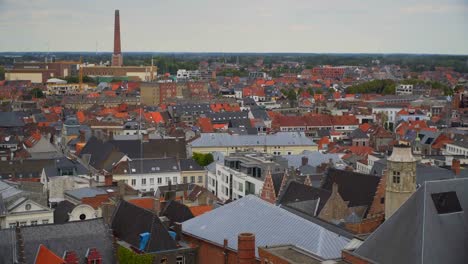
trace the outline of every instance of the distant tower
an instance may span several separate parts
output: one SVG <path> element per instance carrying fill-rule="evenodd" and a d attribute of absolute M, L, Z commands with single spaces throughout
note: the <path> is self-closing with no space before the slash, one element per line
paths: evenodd
<path fill-rule="evenodd" d="M 392 154 L 387 160 L 385 204 L 385 218 L 388 219 L 416 190 L 416 160 L 412 154 L 411 146 L 408 144 L 401 143 L 394 146 Z"/>
<path fill-rule="evenodd" d="M 115 10 L 115 14 L 114 35 L 114 49 L 112 57 L 112 66 L 122 66 L 123 64 L 123 57 L 121 53 L 121 48 L 120 27 L 120 21 L 119 10 Z"/>

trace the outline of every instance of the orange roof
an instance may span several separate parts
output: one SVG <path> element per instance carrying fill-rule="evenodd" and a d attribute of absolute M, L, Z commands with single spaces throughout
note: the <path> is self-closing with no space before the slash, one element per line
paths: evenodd
<path fill-rule="evenodd" d="M 65 260 L 64 260 L 55 254 L 46 247 L 45 246 L 41 244 L 39 247 L 38 253 L 37 253 L 35 261 L 35 264 L 64 264 L 65 262 Z"/>
<path fill-rule="evenodd" d="M 95 93 L 97 92 L 88 94 L 88 96 L 86 97 L 90 98 L 99 97 L 100 96 L 99 93 Z"/>
<path fill-rule="evenodd" d="M 195 217 L 210 211 L 214 208 L 210 205 L 205 205 L 203 206 L 195 206 L 189 207 L 190 210 Z"/>
<path fill-rule="evenodd" d="M 86 117 L 83 111 L 78 111 L 76 114 L 77 117 L 79 122 L 82 123 L 86 120 Z"/>
<path fill-rule="evenodd" d="M 360 125 L 359 124 L 359 128 L 364 132 L 367 133 L 367 132 L 371 127 L 371 125 L 367 123 L 365 123 Z"/>
<path fill-rule="evenodd" d="M 151 198 L 137 198 L 129 200 L 128 201 L 128 202 L 145 209 L 153 210 L 155 207 L 155 199 Z"/>
<path fill-rule="evenodd" d="M 205 133 L 214 132 L 213 126 L 210 119 L 206 117 L 200 117 L 198 120 L 198 126 L 200 127 L 201 131 Z"/>
<path fill-rule="evenodd" d="M 227 129 L 227 125 L 229 124 L 213 124 L 213 128 L 216 129 Z"/>

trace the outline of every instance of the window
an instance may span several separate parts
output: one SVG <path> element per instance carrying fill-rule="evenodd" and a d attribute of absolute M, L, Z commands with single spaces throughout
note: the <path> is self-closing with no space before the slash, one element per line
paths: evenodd
<path fill-rule="evenodd" d="M 42 224 L 48 224 L 50 222 L 47 220 L 42 220 Z"/>
<path fill-rule="evenodd" d="M 187 177 L 183 177 L 183 182 L 184 184 L 187 183 Z"/>
<path fill-rule="evenodd" d="M 177 256 L 176 259 L 176 264 L 185 264 L 185 261 L 184 256 Z"/>
<path fill-rule="evenodd" d="M 160 177 L 157 178 L 157 183 L 160 184 L 162 183 L 162 178 Z"/>
<path fill-rule="evenodd" d="M 131 179 L 131 185 L 134 186 L 136 185 L 136 179 Z"/>
<path fill-rule="evenodd" d="M 170 177 L 165 177 L 165 183 L 168 184 L 170 179 Z"/>
<path fill-rule="evenodd" d="M 154 178 L 150 178 L 150 185 L 154 185 Z"/>
<path fill-rule="evenodd" d="M 26 203 L 25 208 L 28 212 L 31 208 L 32 207 L 31 204 L 27 204 Z"/>
<path fill-rule="evenodd" d="M 201 183 L 203 182 L 203 176 L 198 176 L 198 181 L 196 182 Z"/>
<path fill-rule="evenodd" d="M 10 223 L 9 226 L 9 228 L 15 228 L 16 227 L 16 223 Z"/>
<path fill-rule="evenodd" d="M 382 204 L 384 204 L 385 200 L 385 197 L 381 197 L 380 202 Z"/>
<path fill-rule="evenodd" d="M 141 183 L 142 185 L 146 185 L 146 178 L 142 178 L 144 179 L 141 179 Z"/>
<path fill-rule="evenodd" d="M 177 176 L 174 176 L 173 179 L 173 184 L 177 184 Z"/>
<path fill-rule="evenodd" d="M 38 224 L 38 221 L 31 221 L 31 226 L 34 226 Z"/>
<path fill-rule="evenodd" d="M 238 183 L 238 190 L 241 192 L 243 192 L 243 183 Z"/>
<path fill-rule="evenodd" d="M 401 179 L 400 178 L 400 172 L 398 172 L 394 171 L 393 174 L 393 183 L 399 184 Z"/>
<path fill-rule="evenodd" d="M 190 176 L 190 181 L 191 183 L 195 183 L 195 176 Z"/>
<path fill-rule="evenodd" d="M 84 214 L 80 214 L 79 219 L 81 220 L 85 220 L 86 219 L 86 215 Z"/>

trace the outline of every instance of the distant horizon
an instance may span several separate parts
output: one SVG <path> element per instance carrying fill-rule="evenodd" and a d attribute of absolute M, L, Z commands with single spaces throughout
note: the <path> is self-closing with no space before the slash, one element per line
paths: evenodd
<path fill-rule="evenodd" d="M 153 51 L 122 51 L 122 54 L 130 53 L 147 54 L 240 54 L 287 54 L 298 55 L 302 54 L 307 55 L 401 55 L 424 56 L 468 56 L 468 53 L 464 54 L 460 54 L 440 53 L 417 53 L 405 52 L 385 53 L 363 52 L 293 52 L 264 52 L 248 51 L 244 52 L 216 51 Z M 90 54 L 108 54 L 110 55 L 114 52 L 110 51 L 101 51 L 97 52 L 93 51 L 0 51 L 0 54 L 7 54 L 11 53 L 16 54 L 26 54 L 30 53 L 41 54 L 47 54 L 54 55 L 54 53 L 60 53 L 79 54 L 83 53 Z"/>

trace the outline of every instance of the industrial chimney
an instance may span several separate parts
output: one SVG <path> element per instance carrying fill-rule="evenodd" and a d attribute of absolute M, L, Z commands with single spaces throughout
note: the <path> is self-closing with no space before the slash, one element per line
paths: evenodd
<path fill-rule="evenodd" d="M 114 33 L 114 49 L 112 57 L 112 66 L 122 66 L 123 64 L 123 57 L 121 53 L 121 49 L 120 28 L 120 21 L 119 10 L 115 10 L 115 14 Z"/>

